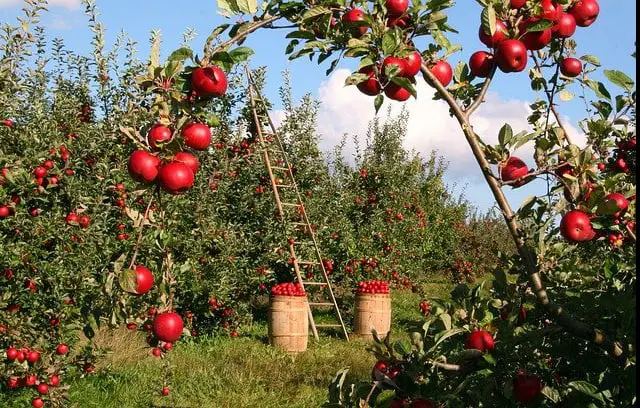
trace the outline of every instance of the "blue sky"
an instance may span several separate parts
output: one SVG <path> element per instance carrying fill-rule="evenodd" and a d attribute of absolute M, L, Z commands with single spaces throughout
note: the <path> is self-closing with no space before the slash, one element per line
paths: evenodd
<path fill-rule="evenodd" d="M 112 44 L 116 35 L 123 30 L 136 40 L 142 57 L 147 56 L 149 31 L 157 29 L 163 33 L 163 55 L 178 47 L 186 28 L 196 29 L 198 36 L 192 45 L 198 51 L 211 29 L 227 20 L 217 14 L 215 0 L 191 0 L 180 2 L 164 0 L 152 1 L 97 0 L 101 20 L 107 28 L 107 45 Z M 579 29 L 574 37 L 578 44 L 578 55 L 593 54 L 598 56 L 605 68 L 622 70 L 635 77 L 635 60 L 629 56 L 634 49 L 636 22 L 636 2 L 631 0 L 601 0 L 601 13 L 595 24 L 587 29 Z M 309 91 L 318 97 L 323 94 L 322 88 L 328 89 L 324 73 L 328 64 L 319 67 L 305 59 L 289 62 L 284 54 L 286 42 L 282 30 L 267 30 L 256 34 L 244 44 L 258 50 L 252 59 L 252 66 L 266 65 L 270 68 L 267 95 L 273 100 L 277 100 L 278 79 L 282 70 L 287 69 L 291 71 L 295 94 L 298 98 Z M 50 0 L 50 11 L 42 20 L 51 37 L 63 37 L 68 47 L 81 53 L 88 52 L 91 34 L 87 27 L 82 7 L 78 7 L 78 0 Z M 477 38 L 480 7 L 473 0 L 459 0 L 450 13 L 450 24 L 459 30 L 461 34 L 452 36 L 452 42 L 463 45 L 463 50 L 451 58 L 452 65 L 459 60 L 467 60 L 471 53 L 483 47 Z M 529 89 L 527 76 L 525 73 L 498 76 L 492 88 L 498 106 L 509 106 L 528 101 L 533 101 L 536 96 Z M 487 189 L 477 177 L 470 176 L 475 169 L 466 157 L 461 163 L 451 163 L 459 171 L 449 176 L 449 182 L 467 186 L 466 191 L 468 198 L 482 208 L 487 208 L 492 201 Z M 12 21 L 20 12 L 21 0 L 0 0 L 0 22 Z M 577 99 L 561 106 L 562 114 L 567 116 L 575 128 L 584 111 L 582 103 Z M 524 191 L 510 194 L 515 204 L 527 195 Z M 501 118 L 495 113 L 488 113 L 481 119 L 498 122 Z M 462 143 L 461 134 L 449 136 Z M 448 146 L 434 146 L 446 153 Z M 347 63 L 341 66 L 348 69 L 351 65 Z M 351 129 L 339 129 L 347 132 Z"/>

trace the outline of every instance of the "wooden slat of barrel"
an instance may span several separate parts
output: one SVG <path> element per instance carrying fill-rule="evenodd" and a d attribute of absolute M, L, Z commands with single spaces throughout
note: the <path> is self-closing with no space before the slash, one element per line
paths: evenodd
<path fill-rule="evenodd" d="M 355 337 L 374 339 L 370 330 L 374 327 L 380 338 L 382 338 L 390 331 L 391 323 L 391 300 L 389 294 L 357 294 L 355 302 L 354 331 Z"/>
<path fill-rule="evenodd" d="M 270 306 L 268 327 L 269 343 L 286 351 L 292 353 L 298 353 L 306 350 L 308 344 L 309 328 L 307 304 L 307 297 L 297 296 L 272 296 Z"/>

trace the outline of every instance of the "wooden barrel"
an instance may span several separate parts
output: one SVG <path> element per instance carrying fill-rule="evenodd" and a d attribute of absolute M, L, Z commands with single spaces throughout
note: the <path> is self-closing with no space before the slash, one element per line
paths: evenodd
<path fill-rule="evenodd" d="M 391 299 L 389 294 L 356 294 L 355 305 L 354 328 L 353 337 L 373 339 L 372 330 L 374 328 L 381 339 L 385 337 L 390 330 L 391 324 Z"/>
<path fill-rule="evenodd" d="M 297 353 L 305 351 L 307 348 L 309 331 L 308 308 L 306 296 L 271 296 L 268 324 L 268 328 L 269 344 L 291 353 Z"/>

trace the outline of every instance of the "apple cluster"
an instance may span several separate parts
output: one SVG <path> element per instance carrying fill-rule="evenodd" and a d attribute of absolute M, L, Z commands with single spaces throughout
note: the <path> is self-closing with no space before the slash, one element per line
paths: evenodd
<path fill-rule="evenodd" d="M 179 142 L 175 136 L 172 127 L 157 123 L 151 127 L 146 138 L 149 147 L 154 153 L 141 149 L 134 151 L 129 158 L 128 167 L 130 174 L 136 181 L 147 184 L 157 182 L 163 190 L 173 195 L 183 194 L 193 186 L 199 167 L 199 162 L 196 156 L 190 152 L 181 150 Z M 192 92 L 189 99 L 193 100 L 196 96 L 205 99 L 223 96 L 226 92 L 228 84 L 225 74 L 219 67 L 213 66 L 195 68 L 191 74 L 191 82 Z M 181 141 L 186 146 L 197 151 L 207 150 L 210 146 L 212 137 L 210 127 L 206 124 L 193 121 L 183 126 L 180 130 Z M 163 158 L 157 154 L 161 151 L 175 151 Z"/>
<path fill-rule="evenodd" d="M 535 3 L 534 7 L 528 9 L 526 0 L 509 0 L 511 11 L 503 16 L 505 20 L 496 20 L 495 25 L 495 31 L 492 35 L 486 31 L 486 27 L 480 27 L 479 32 L 480 41 L 495 52 L 479 51 L 475 52 L 470 58 L 469 63 L 470 70 L 475 76 L 483 78 L 489 76 L 495 65 L 504 73 L 521 72 L 526 68 L 528 60 L 527 52 L 544 49 L 555 38 L 565 39 L 571 37 L 575 32 L 577 27 L 587 27 L 594 23 L 599 13 L 599 5 L 597 0 L 580 0 L 572 4 L 566 11 L 563 5 L 552 0 L 543 0 Z M 582 71 L 582 64 L 577 58 L 564 58 L 560 63 L 560 70 L 563 75 L 569 77 L 577 77 Z"/>
<path fill-rule="evenodd" d="M 424 316 L 428 316 L 430 313 L 431 306 L 429 302 L 426 300 L 424 300 L 419 303 L 419 308 L 421 312 Z"/>
<path fill-rule="evenodd" d="M 393 364 L 379 359 L 374 365 L 371 374 L 372 379 L 375 381 L 380 381 L 385 377 L 396 381 L 397 377 L 403 373 L 403 368 L 401 364 Z M 431 400 L 420 398 L 405 398 L 397 396 L 391 401 L 390 408 L 435 408 L 436 404 Z"/>
<path fill-rule="evenodd" d="M 382 280 L 368 280 L 366 281 L 361 281 L 357 283 L 356 294 L 389 294 L 390 290 L 388 281 Z"/>
<path fill-rule="evenodd" d="M 307 296 L 301 284 L 299 283 L 285 282 L 287 283 L 281 283 L 276 285 L 271 288 L 271 292 L 273 296 L 291 296 L 302 297 Z"/>

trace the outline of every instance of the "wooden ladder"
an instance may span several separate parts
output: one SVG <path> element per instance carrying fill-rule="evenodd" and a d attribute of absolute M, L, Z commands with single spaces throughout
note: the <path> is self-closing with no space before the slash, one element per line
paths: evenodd
<path fill-rule="evenodd" d="M 262 151 L 263 159 L 267 169 L 279 216 L 287 233 L 291 230 L 306 235 L 307 241 L 289 238 L 288 245 L 290 256 L 297 281 L 306 292 L 305 286 L 315 286 L 320 289 L 328 292 L 329 300 L 318 302 L 308 302 L 308 314 L 309 322 L 314 338 L 319 341 L 318 328 L 339 328 L 345 339 L 350 340 L 337 303 L 319 247 L 311 224 L 308 218 L 301 195 L 298 189 L 294 176 L 294 172 L 288 159 L 284 146 L 270 117 L 264 100 L 253 81 L 250 69 L 247 66 L 246 71 L 250 101 L 256 131 Z M 313 308 L 328 308 L 333 309 L 339 323 L 335 324 L 316 324 L 314 319 Z M 302 267 L 309 269 L 316 267 L 322 271 L 322 282 L 307 280 L 303 279 Z M 306 245 L 311 252 L 312 260 L 304 260 L 299 258 L 296 248 Z M 290 221 L 287 216 L 291 210 L 296 211 L 298 221 Z M 282 201 L 283 195 L 288 195 L 293 202 Z M 272 165 L 272 156 L 276 156 L 278 166 Z"/>

